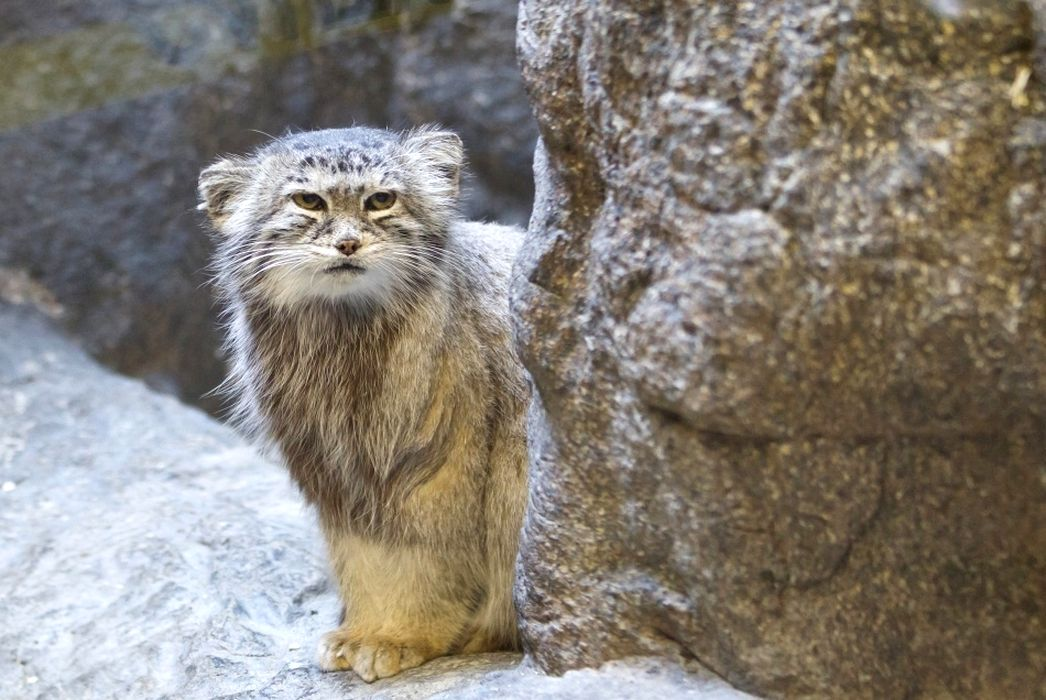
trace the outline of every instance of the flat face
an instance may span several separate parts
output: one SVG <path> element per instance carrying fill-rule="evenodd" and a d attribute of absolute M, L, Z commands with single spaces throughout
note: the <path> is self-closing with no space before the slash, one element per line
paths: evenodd
<path fill-rule="evenodd" d="M 440 139 L 457 139 L 452 135 L 429 132 L 401 135 L 373 129 L 354 128 L 301 133 L 277 140 L 249 159 L 235 162 L 239 178 L 223 205 L 229 214 L 215 223 L 224 236 L 218 258 L 238 282 L 241 291 L 282 307 L 319 298 L 343 303 L 382 304 L 398 296 L 409 295 L 439 274 L 446 229 L 456 204 L 456 169 L 461 162 L 449 162 L 446 157 L 455 155 L 440 148 Z"/>

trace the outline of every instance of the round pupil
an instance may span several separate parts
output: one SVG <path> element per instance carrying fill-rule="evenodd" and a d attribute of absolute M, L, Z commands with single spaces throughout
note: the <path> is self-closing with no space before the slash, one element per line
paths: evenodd
<path fill-rule="evenodd" d="M 304 194 L 300 197 L 305 204 L 313 205 L 317 203 L 319 199 L 318 195 L 312 194 Z"/>
<path fill-rule="evenodd" d="M 384 192 L 380 192 L 373 195 L 373 199 L 376 203 L 380 204 L 384 204 L 388 202 L 390 198 L 389 193 Z"/>

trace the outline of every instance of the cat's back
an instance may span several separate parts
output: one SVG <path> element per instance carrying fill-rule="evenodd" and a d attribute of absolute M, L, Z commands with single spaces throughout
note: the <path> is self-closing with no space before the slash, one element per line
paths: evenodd
<path fill-rule="evenodd" d="M 511 271 L 512 264 L 522 244 L 524 232 L 517 227 L 493 223 L 465 221 L 454 224 L 451 232 L 451 239 L 455 252 L 465 255 L 468 260 L 477 266 L 475 272 L 495 275 L 507 278 Z"/>
<path fill-rule="evenodd" d="M 505 394 L 493 403 L 503 404 L 507 401 L 521 407 L 526 395 L 524 373 L 514 348 L 509 293 L 513 263 L 522 244 L 524 232 L 517 227 L 477 222 L 461 222 L 451 229 L 449 252 L 453 259 L 447 262 L 455 268 L 455 283 L 451 303 L 455 329 L 463 334 L 458 338 L 459 350 L 475 342 L 473 355 L 484 358 L 484 373 L 495 378 L 496 391 Z M 505 415 L 517 415 L 519 411 L 503 408 Z"/>

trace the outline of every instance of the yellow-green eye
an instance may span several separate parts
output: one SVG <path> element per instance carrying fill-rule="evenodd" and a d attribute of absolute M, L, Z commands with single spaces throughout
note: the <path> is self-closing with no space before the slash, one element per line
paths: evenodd
<path fill-rule="evenodd" d="M 326 201 L 319 195 L 312 193 L 296 193 L 291 196 L 292 201 L 298 206 L 304 209 L 316 211 L 327 209 Z"/>
<path fill-rule="evenodd" d="M 383 191 L 379 191 L 372 194 L 365 200 L 364 205 L 367 210 L 374 211 L 386 210 L 393 206 L 396 200 L 395 193 Z"/>

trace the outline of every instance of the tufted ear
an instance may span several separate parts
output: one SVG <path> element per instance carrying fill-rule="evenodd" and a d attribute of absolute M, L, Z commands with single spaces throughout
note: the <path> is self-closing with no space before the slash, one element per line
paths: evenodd
<path fill-rule="evenodd" d="M 240 194 L 250 180 L 252 164 L 247 158 L 230 157 L 219 161 L 207 167 L 201 172 L 198 183 L 199 205 L 198 210 L 205 212 L 214 226 L 218 228 L 230 212 L 230 204 L 235 197 Z"/>
<path fill-rule="evenodd" d="M 402 136 L 402 145 L 406 151 L 423 162 L 445 178 L 450 190 L 449 194 L 454 196 L 458 195 L 461 172 L 464 162 L 464 148 L 460 137 L 453 132 L 440 130 L 436 127 L 429 126 L 407 132 Z"/>

